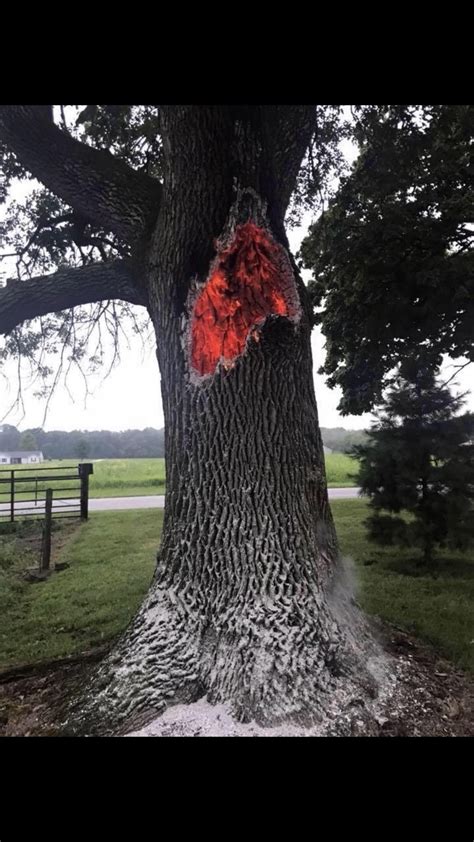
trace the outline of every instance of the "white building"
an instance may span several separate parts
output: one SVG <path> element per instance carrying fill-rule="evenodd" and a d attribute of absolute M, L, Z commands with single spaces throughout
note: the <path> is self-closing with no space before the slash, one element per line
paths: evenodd
<path fill-rule="evenodd" d="M 1 452 L 0 450 L 0 465 L 11 464 L 11 465 L 18 464 L 33 464 L 43 462 L 43 455 L 41 451 L 23 451 Z"/>

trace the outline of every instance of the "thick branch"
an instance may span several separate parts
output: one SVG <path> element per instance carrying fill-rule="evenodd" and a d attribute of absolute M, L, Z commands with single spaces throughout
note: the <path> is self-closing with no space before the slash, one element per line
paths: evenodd
<path fill-rule="evenodd" d="M 316 123 L 316 105 L 273 105 L 262 107 L 263 121 L 266 134 L 267 143 L 272 163 L 271 176 L 275 184 L 275 193 L 281 204 L 281 208 L 285 211 L 295 186 L 301 163 L 308 148 Z"/>
<path fill-rule="evenodd" d="M 109 262 L 98 263 L 78 268 L 63 269 L 51 275 L 38 276 L 26 281 L 9 280 L 6 286 L 0 289 L 0 334 L 8 334 L 18 325 L 25 321 L 54 312 L 82 305 L 109 299 L 119 299 L 135 304 L 146 306 L 144 294 L 134 283 L 134 265 L 129 261 L 118 260 Z"/>
<path fill-rule="evenodd" d="M 14 153 L 22 165 L 49 189 L 92 222 L 108 229 L 129 242 L 134 242 L 150 231 L 158 213 L 161 196 L 161 186 L 158 181 L 134 170 L 105 150 L 94 149 L 76 140 L 53 124 L 47 117 L 43 107 L 18 105 L 12 106 L 0 106 L 0 137 Z"/>

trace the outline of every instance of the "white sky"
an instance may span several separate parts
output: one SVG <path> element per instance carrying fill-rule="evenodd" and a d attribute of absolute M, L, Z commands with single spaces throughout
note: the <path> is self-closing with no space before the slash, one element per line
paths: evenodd
<path fill-rule="evenodd" d="M 4 376 L 0 380 L 0 420 L 23 429 L 42 426 L 47 430 L 99 429 L 122 430 L 133 428 L 160 427 L 164 425 L 159 376 L 154 346 L 144 350 L 140 341 L 132 335 L 129 349 L 123 346 L 121 361 L 105 381 L 99 372 L 90 379 L 86 406 L 84 406 L 84 386 L 78 374 L 69 379 L 69 392 L 74 396 L 74 401 L 63 386 L 58 388 L 49 405 L 48 414 L 44 423 L 45 400 L 33 397 L 36 386 L 29 384 L 28 371 L 24 373 L 23 392 L 24 410 L 19 408 L 3 418 L 17 393 L 17 365 L 11 361 L 2 368 Z M 320 424 L 323 428 L 341 426 L 351 429 L 363 428 L 369 424 L 372 418 L 371 414 L 341 417 L 336 408 L 341 396 L 340 389 L 330 390 L 325 384 L 324 378 L 316 373 L 324 358 L 324 338 L 317 327 L 313 332 L 312 343 L 314 366 L 314 379 Z M 296 253 L 312 218 L 306 214 L 300 227 L 289 232 L 291 251 Z M 474 386 L 474 366 L 469 366 L 455 379 L 461 390 L 466 391 Z M 10 192 L 13 199 L 20 200 L 32 189 L 32 181 L 28 186 L 17 181 Z M 453 372 L 452 361 L 448 360 L 443 371 L 447 379 Z M 344 152 L 350 158 L 354 158 L 354 147 L 346 142 Z M 474 395 L 469 395 L 467 407 L 474 410 Z M 9 264 L 8 274 L 15 275 L 14 266 Z M 0 251 L 5 250 L 0 242 Z M 2 271 L 7 268 L 4 261 Z"/>

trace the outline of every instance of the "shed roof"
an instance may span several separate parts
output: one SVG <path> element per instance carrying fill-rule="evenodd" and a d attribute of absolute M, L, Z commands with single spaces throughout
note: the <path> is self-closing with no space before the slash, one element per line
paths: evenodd
<path fill-rule="evenodd" d="M 42 456 L 42 451 L 0 451 L 2 455 L 11 457 L 15 458 L 31 456 L 35 455 L 38 456 Z"/>

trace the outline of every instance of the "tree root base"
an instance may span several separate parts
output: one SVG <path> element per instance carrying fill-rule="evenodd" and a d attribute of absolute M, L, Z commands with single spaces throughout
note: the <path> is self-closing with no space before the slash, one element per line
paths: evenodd
<path fill-rule="evenodd" d="M 313 723 L 303 720 L 264 726 L 254 722 L 244 723 L 238 722 L 226 704 L 212 705 L 203 698 L 203 693 L 188 702 L 182 700 L 162 713 L 148 709 L 115 733 L 130 736 L 377 736 L 474 736 L 474 682 L 472 677 L 457 669 L 430 648 L 401 630 L 385 625 L 383 629 L 384 648 L 394 664 L 396 682 L 391 693 L 387 693 L 385 698 L 369 699 L 364 693 L 346 700 L 345 705 L 337 698 L 332 715 Z M 41 670 L 37 668 L 6 676 L 0 683 L 0 736 L 65 736 L 64 720 L 69 701 L 84 684 L 91 671 L 90 658 L 80 662 L 77 657 L 74 662 L 53 664 Z"/>

